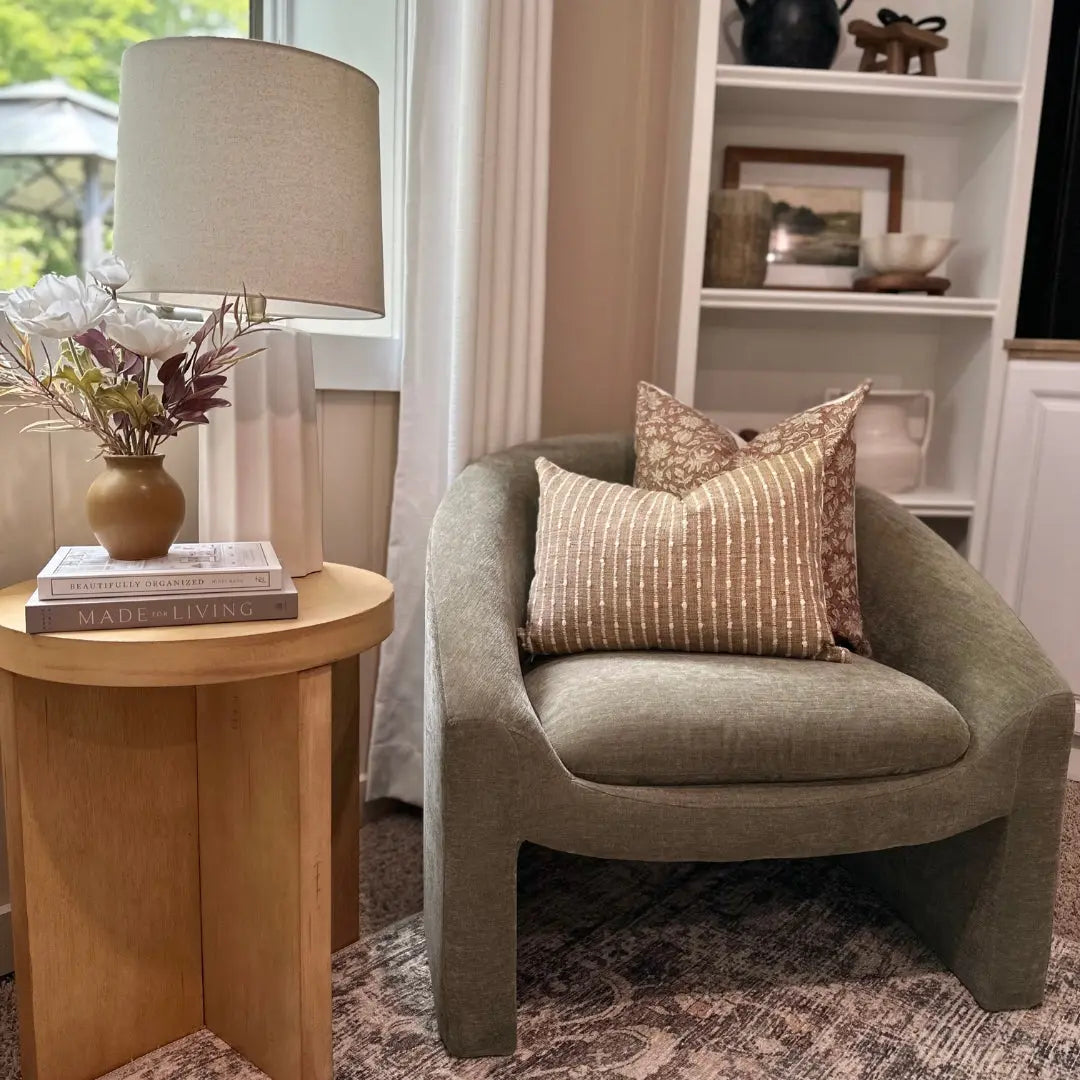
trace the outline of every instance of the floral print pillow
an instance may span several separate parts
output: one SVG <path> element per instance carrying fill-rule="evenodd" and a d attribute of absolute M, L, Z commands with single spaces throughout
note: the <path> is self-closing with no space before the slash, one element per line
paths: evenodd
<path fill-rule="evenodd" d="M 682 495 L 721 472 L 796 450 L 815 440 L 823 440 L 825 451 L 825 489 L 822 520 L 822 564 L 830 626 L 837 639 L 863 655 L 870 655 L 870 646 L 864 634 L 858 597 L 854 513 L 855 445 L 852 432 L 857 412 L 871 385 L 868 380 L 849 394 L 786 419 L 742 447 L 733 434 L 659 388 L 639 382 L 635 429 L 635 486 Z"/>

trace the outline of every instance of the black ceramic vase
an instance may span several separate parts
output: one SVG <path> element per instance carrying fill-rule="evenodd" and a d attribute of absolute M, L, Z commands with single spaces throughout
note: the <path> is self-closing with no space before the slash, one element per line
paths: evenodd
<path fill-rule="evenodd" d="M 744 21 L 741 50 L 745 64 L 764 66 L 827 69 L 834 63 L 840 40 L 841 18 L 853 1 L 846 0 L 838 10 L 836 0 L 736 0 Z"/>

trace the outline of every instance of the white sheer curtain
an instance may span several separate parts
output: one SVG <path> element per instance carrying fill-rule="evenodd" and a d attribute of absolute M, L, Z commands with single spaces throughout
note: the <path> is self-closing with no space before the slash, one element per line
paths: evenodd
<path fill-rule="evenodd" d="M 472 458 L 537 436 L 539 430 L 546 233 L 550 51 L 552 0 L 416 0 L 412 34 L 406 217 L 406 303 L 398 449 L 387 570 L 396 590 L 396 631 L 383 648 L 378 682 L 367 791 L 369 798 L 392 796 L 418 805 L 422 800 L 423 600 L 425 550 L 431 519 L 450 481 Z"/>

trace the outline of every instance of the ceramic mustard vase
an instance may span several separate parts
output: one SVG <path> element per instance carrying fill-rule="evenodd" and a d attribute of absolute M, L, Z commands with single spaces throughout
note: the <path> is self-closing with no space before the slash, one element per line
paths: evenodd
<path fill-rule="evenodd" d="M 835 60 L 841 37 L 841 18 L 853 1 L 847 0 L 838 8 L 836 0 L 736 0 L 744 21 L 741 50 L 746 64 L 763 66 L 828 69 Z"/>
<path fill-rule="evenodd" d="M 919 486 L 924 480 L 926 455 L 933 425 L 934 395 L 932 390 L 872 390 L 860 407 L 854 426 L 854 437 L 856 444 L 856 478 L 859 483 L 893 494 L 907 492 Z M 921 437 L 915 437 L 910 429 L 915 405 L 920 405 L 924 420 Z"/>
<path fill-rule="evenodd" d="M 114 560 L 137 561 L 166 556 L 181 528 L 185 512 L 185 497 L 179 485 L 165 470 L 163 455 L 133 456 L 105 455 L 105 470 L 94 480 L 86 494 L 86 514 L 94 535 Z"/>

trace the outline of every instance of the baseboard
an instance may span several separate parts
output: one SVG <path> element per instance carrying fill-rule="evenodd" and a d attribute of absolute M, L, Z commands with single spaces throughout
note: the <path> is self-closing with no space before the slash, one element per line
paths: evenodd
<path fill-rule="evenodd" d="M 0 905 L 0 976 L 9 974 L 14 971 L 13 951 L 11 929 L 11 904 Z"/>
<path fill-rule="evenodd" d="M 1080 698 L 1077 698 L 1074 733 L 1070 755 L 1068 771 L 1069 780 L 1080 781 Z"/>

